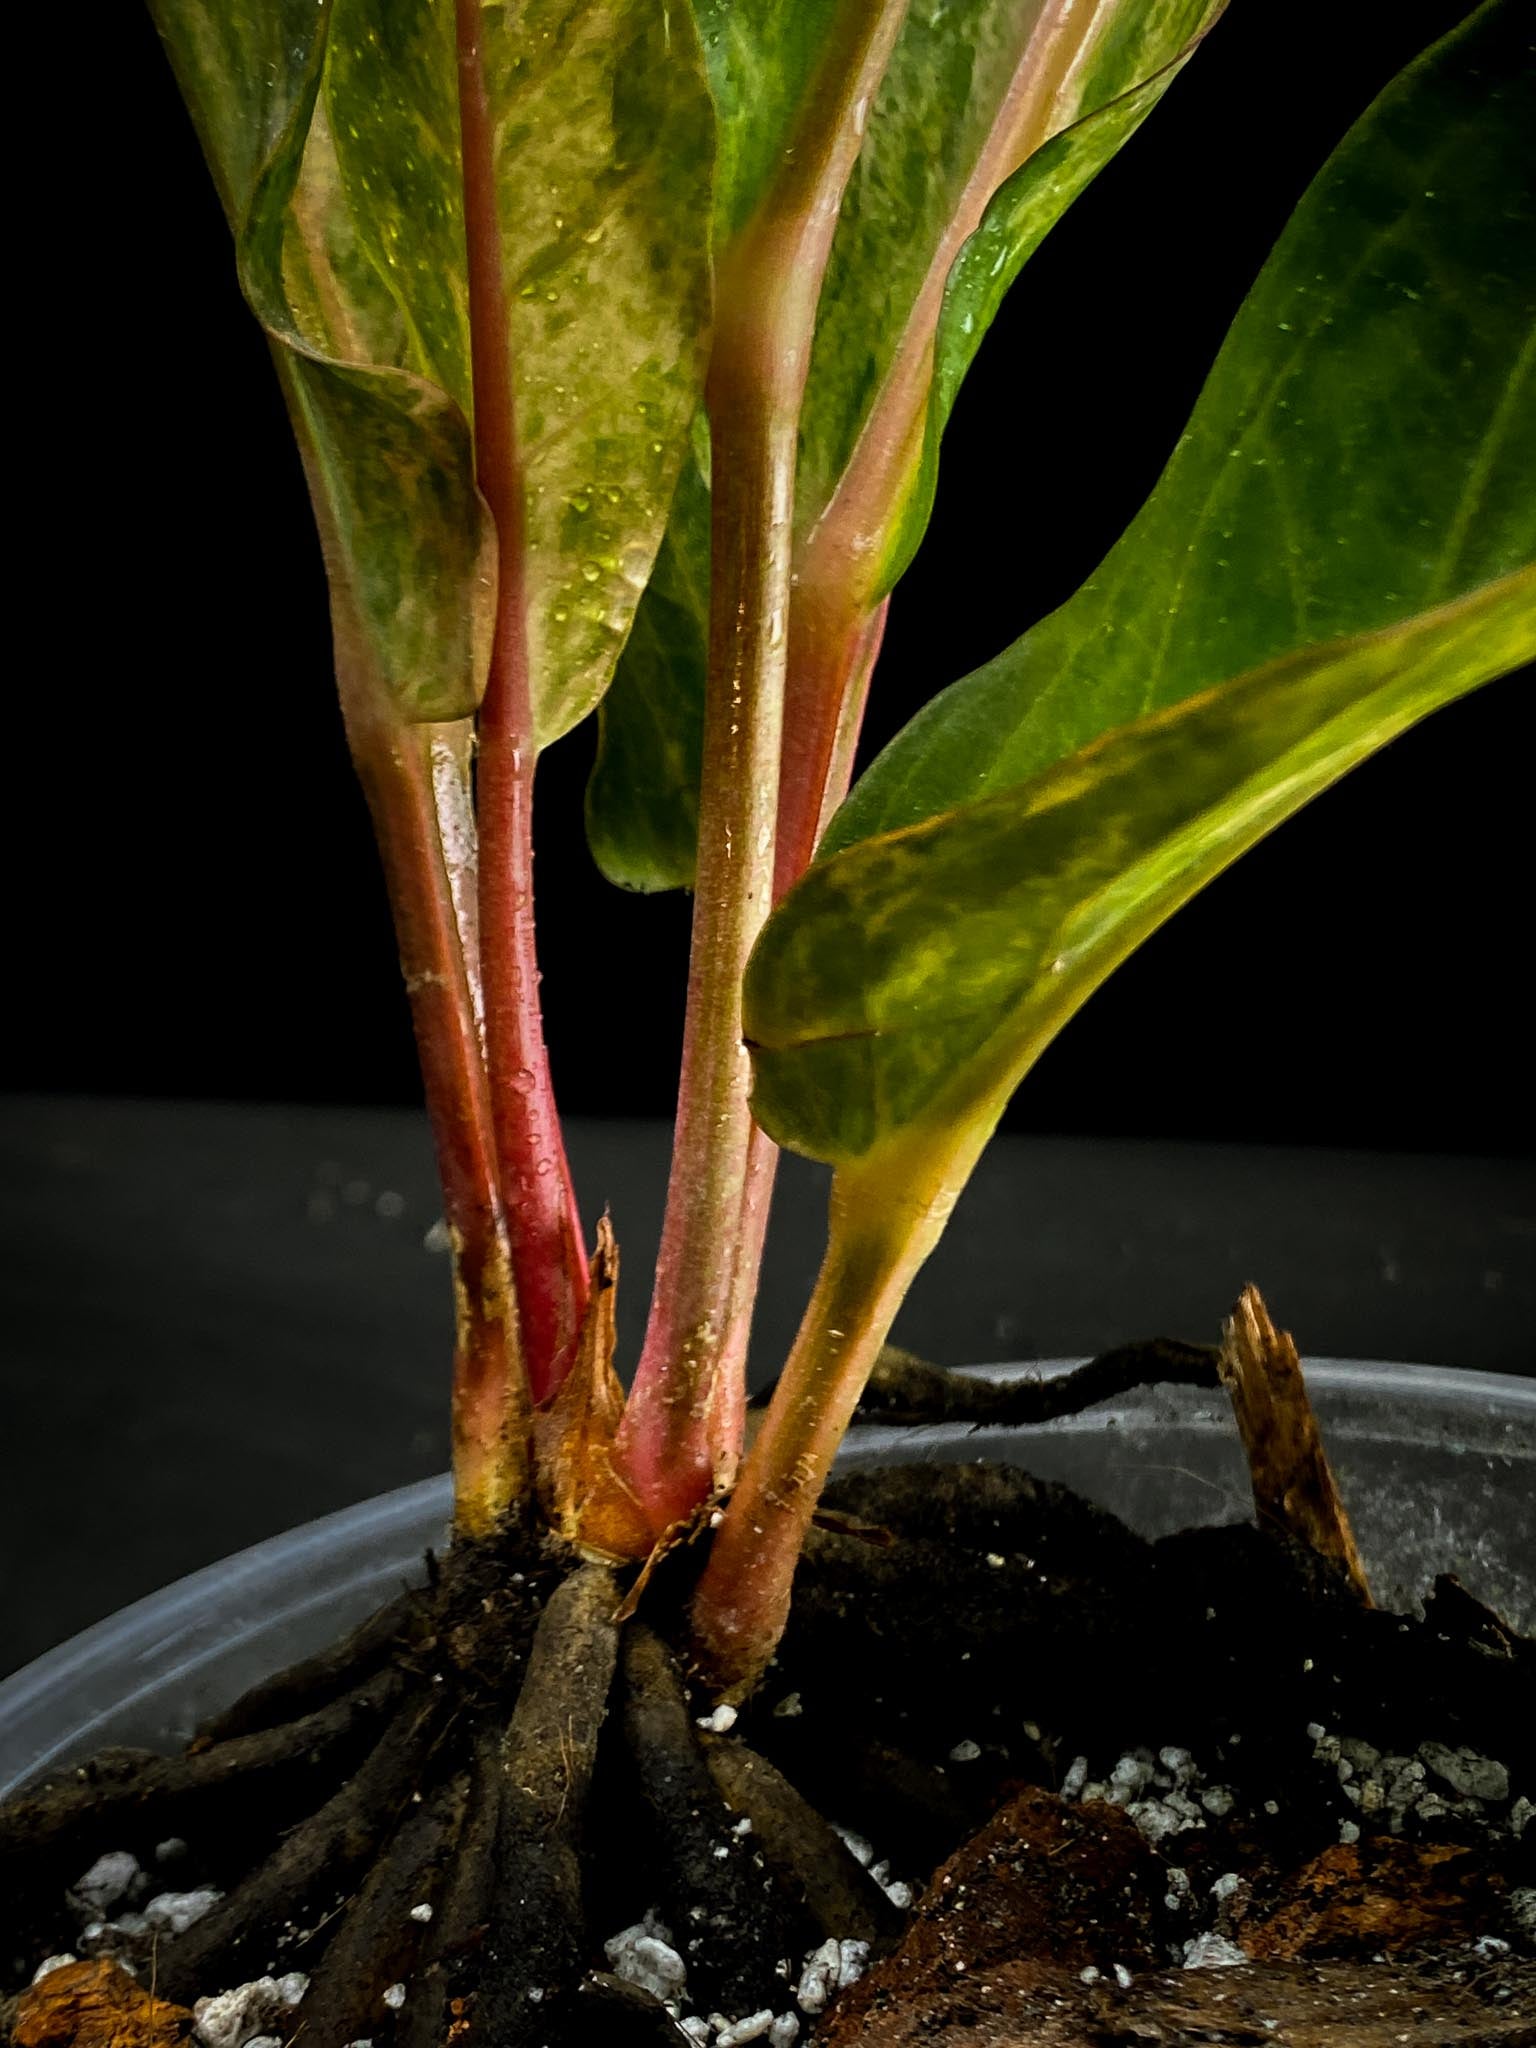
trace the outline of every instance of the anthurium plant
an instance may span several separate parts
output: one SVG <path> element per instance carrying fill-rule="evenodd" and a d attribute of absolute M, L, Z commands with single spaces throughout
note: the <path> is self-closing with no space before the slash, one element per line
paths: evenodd
<path fill-rule="evenodd" d="M 1489 0 L 1399 76 L 1324 165 L 1242 307 L 1158 485 L 1078 594 L 975 673 L 949 684 L 848 790 L 890 595 L 923 539 L 954 399 L 1005 293 L 1054 223 L 1220 29 L 1211 0 L 151 0 L 227 212 L 245 295 L 266 332 L 302 454 L 329 577 L 340 704 L 381 849 L 440 1165 L 458 1308 L 452 1403 L 458 1534 L 469 1545 L 535 1517 L 584 1556 L 640 1565 L 698 1537 L 689 1626 L 695 1667 L 724 1695 L 751 1688 L 785 1624 L 795 1563 L 833 1457 L 896 1312 L 1010 1096 L 1044 1046 L 1137 943 L 1248 845 L 1418 718 L 1536 655 L 1536 75 L 1522 0 Z M 592 853 L 616 885 L 693 891 L 693 937 L 673 1164 L 643 1351 L 615 1361 L 613 1231 L 578 1214 L 541 1027 L 532 856 L 539 755 L 594 714 L 601 728 L 586 810 Z M 778 1146 L 832 1165 L 827 1256 L 766 1417 L 747 1448 L 744 1362 Z"/>

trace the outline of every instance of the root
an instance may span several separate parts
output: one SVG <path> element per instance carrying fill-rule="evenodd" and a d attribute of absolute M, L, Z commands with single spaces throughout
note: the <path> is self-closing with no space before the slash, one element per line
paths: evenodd
<path fill-rule="evenodd" d="M 415 1916 L 423 1909 L 432 1916 L 461 1832 L 468 1793 L 468 1779 L 460 1775 L 410 1811 L 353 1900 L 314 1975 L 302 2011 L 301 2038 L 319 2048 L 367 2037 L 382 2016 L 384 1991 L 413 1975 L 431 1923 Z"/>
<path fill-rule="evenodd" d="M 593 1972 L 581 1983 L 573 2003 L 569 2039 L 575 2048 L 601 2043 L 601 2048 L 694 2048 L 693 2042 L 654 1995 L 607 1972 Z"/>
<path fill-rule="evenodd" d="M 472 1970 L 490 1917 L 497 1840 L 500 1826 L 502 1773 L 500 1740 L 484 1730 L 476 1742 L 467 1781 L 467 1805 L 446 1875 L 441 1902 L 435 1912 L 394 2038 L 395 2048 L 441 2048 L 453 2035 L 455 2008 L 466 2004 Z"/>
<path fill-rule="evenodd" d="M 527 2048 L 551 2038 L 550 2004 L 569 1990 L 585 1965 L 589 1944 L 582 1903 L 580 1847 L 586 1805 L 617 1657 L 617 1586 L 609 1570 L 589 1565 L 578 1569 L 552 1594 L 537 1627 L 520 1695 L 501 1745 L 500 1811 L 491 1912 L 466 2047 Z"/>
<path fill-rule="evenodd" d="M 840 1835 L 771 1763 L 739 1741 L 718 1738 L 705 1743 L 704 1756 L 712 1780 L 732 1812 L 751 1819 L 753 1836 L 769 1863 L 807 1912 L 821 1937 L 861 1939 L 877 1951 L 893 1943 L 903 1924 L 903 1916 L 848 1848 Z"/>
<path fill-rule="evenodd" d="M 894 1426 L 923 1426 L 944 1423 L 980 1426 L 1036 1426 L 1064 1417 L 1146 1386 L 1160 1384 L 1213 1388 L 1218 1385 L 1216 1349 L 1156 1338 L 1116 1347 L 1067 1374 L 993 1381 L 957 1374 L 888 1345 L 881 1353 L 858 1407 L 858 1418 Z"/>
<path fill-rule="evenodd" d="M 340 1891 L 367 1865 L 407 1804 L 428 1758 L 441 1711 L 438 1699 L 432 1696 L 404 1707 L 356 1774 L 313 1815 L 293 1830 L 268 1860 L 185 1933 L 160 1950 L 156 1971 L 162 1993 L 184 2004 L 213 1985 L 238 1981 L 239 1973 L 258 1974 L 269 1965 L 279 1947 L 300 1945 L 300 1919 L 323 1914 Z"/>
<path fill-rule="evenodd" d="M 203 1742 L 219 1743 L 300 1718 L 359 1685 L 380 1666 L 417 1617 L 424 1613 L 429 1595 L 415 1590 L 402 1594 L 379 1609 L 338 1642 L 259 1683 L 198 1729 Z"/>
<path fill-rule="evenodd" d="M 856 1733 L 849 1739 L 835 1739 L 825 1725 L 802 1732 L 798 1721 L 777 1724 L 775 1748 L 785 1774 L 814 1807 L 865 1833 L 904 1870 L 925 1871 L 935 1866 L 975 1829 L 984 1812 L 974 1796 L 962 1794 L 941 1770 L 890 1744 Z"/>
<path fill-rule="evenodd" d="M 10 1803 L 0 1814 L 0 1875 L 28 1888 L 79 1874 L 103 1849 L 124 1847 L 147 1825 L 157 1839 L 176 1832 L 215 1832 L 227 1826 L 235 1808 L 257 1804 L 269 1829 L 301 1810 L 314 1785 L 334 1782 L 351 1758 L 367 1745 L 405 1690 L 403 1674 L 390 1670 L 300 1720 L 169 1758 L 134 1752 L 107 1755 Z"/>
<path fill-rule="evenodd" d="M 463 1545 L 427 1592 L 394 1603 L 335 1650 L 255 1689 L 179 1760 L 113 1752 L 14 1803 L 0 1818 L 0 1853 L 19 1874 L 14 1966 L 69 1945 L 72 1913 L 61 1889 L 105 1848 L 147 1853 L 173 1831 L 197 1841 L 187 1872 L 216 1885 L 252 1872 L 180 1936 L 124 1925 L 109 1936 L 170 2008 L 268 1971 L 302 1967 L 312 1978 L 293 2048 L 334 2048 L 374 2038 L 407 2048 L 685 2048 L 691 2037 L 652 1993 L 593 1967 L 602 1936 L 657 1906 L 685 1963 L 694 2008 L 749 2015 L 785 2006 L 784 1964 L 834 1938 L 890 1955 L 903 1918 L 822 1814 L 863 1832 L 905 1877 L 920 1879 L 1024 1787 L 1059 1783 L 1070 1755 L 1169 1742 L 1221 1754 L 1236 1699 L 1247 1741 L 1223 1766 L 1239 1799 L 1267 1791 L 1311 1705 L 1338 1690 L 1363 1714 L 1361 1741 L 1411 1757 L 1425 1736 L 1484 1760 L 1522 1755 L 1534 1651 L 1467 1594 L 1443 1581 L 1424 1625 L 1362 1608 L 1332 1564 L 1272 1529 L 1197 1530 L 1150 1545 L 1076 1496 L 1014 1468 L 965 1463 L 854 1469 L 828 1492 L 835 1526 L 814 1532 L 797 1578 L 794 1611 L 771 1676 L 728 1737 L 701 1733 L 680 1665 L 654 1628 L 621 1621 L 615 1577 L 524 1535 L 517 1551 Z M 930 1888 L 886 1979 L 897 1982 L 934 1910 Z M 279 1725 L 258 1724 L 367 1671 L 344 1695 Z M 1152 1702 L 1103 1681 L 1119 1670 L 1160 1674 Z M 677 1619 L 676 1586 L 659 1579 L 647 1612 Z M 1302 1705 L 1286 1689 L 1298 1667 L 1317 1675 Z M 965 1996 L 993 1981 L 966 1958 Z M 966 1902 L 958 1917 L 971 1941 L 986 1933 Z M 604 1724 L 621 1659 L 622 1714 Z M 1033 1959 L 1047 1973 L 1068 1969 L 1053 1947 Z M 1082 2003 L 1082 1972 L 1072 1965 L 1066 1988 Z"/>
<path fill-rule="evenodd" d="M 664 1908 L 682 1946 L 694 1999 L 705 2008 L 747 2012 L 770 2004 L 784 1992 L 777 1964 L 804 1945 L 793 1911 L 750 1834 L 741 1834 L 704 1761 L 678 1664 L 661 1639 L 645 1626 L 631 1624 L 623 1644 L 625 1742 L 652 1825 L 652 1847 Z"/>

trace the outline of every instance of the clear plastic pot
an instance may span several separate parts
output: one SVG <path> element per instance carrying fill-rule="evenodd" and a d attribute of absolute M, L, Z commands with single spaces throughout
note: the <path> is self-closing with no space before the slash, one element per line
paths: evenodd
<path fill-rule="evenodd" d="M 171 1747 L 256 1680 L 321 1646 L 422 1573 L 423 1552 L 444 1539 L 450 1505 L 448 1480 L 428 1480 L 317 1521 L 206 1568 L 110 1617 L 0 1684 L 0 1796 L 44 1770 L 115 1743 Z M 1449 1570 L 1523 1629 L 1536 1629 L 1536 1380 L 1424 1367 L 1314 1361 L 1307 1377 L 1374 1587 L 1385 1604 L 1412 1603 L 1439 1571 Z M 1195 1524 L 1240 1520 L 1250 1512 L 1245 1472 L 1225 1396 L 1159 1388 L 1037 1429 L 856 1428 L 841 1453 L 844 1464 L 1001 1459 L 1076 1488 L 1152 1537 Z M 978 1367 L 986 1377 L 1008 1377 L 1021 1367 Z M 1060 1360 L 1026 1369 L 1048 1373 L 1069 1369 Z"/>

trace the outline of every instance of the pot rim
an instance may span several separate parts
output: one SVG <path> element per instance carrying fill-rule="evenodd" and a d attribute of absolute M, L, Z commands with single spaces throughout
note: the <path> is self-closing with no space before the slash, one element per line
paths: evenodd
<path fill-rule="evenodd" d="M 116 1712 L 206 1660 L 210 1627 L 230 1646 L 327 1604 L 332 1582 L 305 1566 L 355 1559 L 354 1584 L 367 1584 L 371 1569 L 379 1604 L 400 1588 L 400 1538 L 436 1522 L 446 1535 L 451 1512 L 451 1480 L 445 1473 L 389 1491 L 277 1534 L 201 1568 L 117 1610 L 0 1680 L 0 1729 L 37 1722 L 47 1702 L 69 1697 L 105 1662 L 139 1672 L 113 1702 Z M 1385 1421 L 1401 1422 L 1406 1412 L 1530 1429 L 1529 1455 L 1536 1461 L 1536 1378 L 1449 1367 L 1316 1358 L 1305 1363 L 1312 1392 L 1374 1407 Z M 1043 1430 L 1099 1433 L 1159 1395 L 1154 1387 L 1041 1426 Z M 849 1430 L 844 1450 L 873 1456 L 903 1437 L 931 1440 L 945 1424 L 911 1428 L 861 1423 Z M 1059 1376 L 1083 1363 L 1079 1358 L 983 1364 L 959 1369 L 986 1380 Z M 61 1738 L 51 1755 L 37 1756 L 16 1783 L 35 1776 L 65 1750 L 76 1751 L 85 1730 L 77 1728 Z M 0 1797 L 14 1787 L 0 1778 Z"/>

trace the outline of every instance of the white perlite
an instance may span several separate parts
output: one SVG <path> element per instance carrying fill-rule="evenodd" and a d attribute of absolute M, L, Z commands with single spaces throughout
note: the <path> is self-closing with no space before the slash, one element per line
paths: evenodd
<path fill-rule="evenodd" d="M 963 1763 L 977 1760 L 982 1752 L 979 1744 L 971 1739 L 967 1738 L 955 1744 L 948 1753 L 950 1762 Z"/>
<path fill-rule="evenodd" d="M 204 2048 L 250 2048 L 250 2044 L 284 2020 L 288 2011 L 300 2002 L 308 1988 L 308 1978 L 303 1973 L 291 1972 L 277 1978 L 264 1976 L 211 1997 L 197 2000 L 193 2008 L 197 2038 Z"/>
<path fill-rule="evenodd" d="M 1156 1844 L 1178 1834 L 1207 1827 L 1211 1818 L 1223 1818 L 1233 1810 L 1235 1800 L 1230 1788 L 1220 1783 L 1202 1787 L 1200 1774 L 1189 1751 L 1170 1744 L 1154 1755 L 1148 1750 L 1129 1751 L 1119 1757 L 1105 1780 L 1089 1779 L 1087 1757 L 1074 1758 L 1061 1784 L 1063 1798 L 1103 1802 L 1122 1807 L 1147 1841 Z"/>
<path fill-rule="evenodd" d="M 211 1887 L 203 1887 L 187 1892 L 164 1892 L 150 1899 L 143 1908 L 142 1916 L 147 1928 L 165 1930 L 175 1934 L 183 1933 L 223 1898 L 223 1892 Z"/>
<path fill-rule="evenodd" d="M 137 1857 L 128 1852 L 120 1851 L 102 1854 L 70 1889 L 80 1911 L 92 1919 L 104 1918 L 115 1905 L 129 1896 L 143 1875 Z"/>
<path fill-rule="evenodd" d="M 414 1921 L 423 1923 L 430 1922 L 433 1916 L 433 1905 L 429 1902 L 422 1902 L 412 1908 L 410 1912 L 410 1918 Z"/>
<path fill-rule="evenodd" d="M 648 1992 L 670 2006 L 675 2006 L 686 1993 L 686 1964 L 674 1945 L 671 1931 L 652 1908 L 641 1921 L 605 1941 L 603 1950 L 614 1975 Z"/>
<path fill-rule="evenodd" d="M 837 1985 L 838 1990 L 847 1989 L 864 1974 L 868 1964 L 870 1945 L 867 1941 L 844 1939 L 839 1942 L 839 1961 Z"/>
<path fill-rule="evenodd" d="M 815 2014 L 823 2010 L 834 1991 L 845 1989 L 863 1975 L 869 1957 L 869 1943 L 861 1941 L 828 1939 L 805 1957 L 796 1991 L 796 2002 L 804 2013 Z"/>
<path fill-rule="evenodd" d="M 729 2025 L 716 2035 L 714 2048 L 745 2048 L 745 2044 L 763 2039 L 769 2032 L 775 2016 L 771 2009 L 763 2009 Z"/>
<path fill-rule="evenodd" d="M 1433 1775 L 1460 1797 L 1501 1805 L 1509 1799 L 1509 1775 L 1505 1765 L 1464 1746 L 1454 1749 L 1437 1742 L 1426 1742 L 1419 1747 L 1418 1755 Z"/>
<path fill-rule="evenodd" d="M 402 1982 L 395 1982 L 382 1993 L 382 2001 L 386 2007 L 392 2010 L 400 2010 L 404 2005 L 406 1997 L 406 1985 Z"/>
<path fill-rule="evenodd" d="M 1420 1745 L 1415 1755 L 1384 1753 L 1360 1738 L 1330 1734 L 1317 1722 L 1307 1724 L 1306 1733 L 1313 1742 L 1313 1759 L 1332 1773 L 1342 1793 L 1358 1813 L 1397 1835 L 1406 1832 L 1411 1822 L 1430 1823 L 1458 1814 L 1487 1818 L 1486 1809 L 1506 1805 L 1510 1798 L 1509 1770 L 1504 1763 L 1465 1746 L 1454 1748 L 1432 1740 Z M 1518 1833 L 1513 1809 L 1506 1824 Z"/>
<path fill-rule="evenodd" d="M 738 1716 L 736 1707 L 726 1704 L 721 1704 L 713 1709 L 711 1713 L 697 1718 L 697 1724 L 701 1729 L 718 1734 L 725 1734 L 735 1726 Z"/>
<path fill-rule="evenodd" d="M 867 1870 L 874 1860 L 873 1846 L 869 1840 L 856 1832 L 842 1827 L 836 1827 L 835 1830 L 858 1863 Z"/>
<path fill-rule="evenodd" d="M 30 1981 L 35 1985 L 56 1970 L 76 1963 L 80 1959 L 70 1951 L 45 1957 L 38 1965 Z"/>
<path fill-rule="evenodd" d="M 1213 1932 L 1200 1935 L 1186 1942 L 1184 1946 L 1184 1968 L 1191 1969 L 1231 1967 L 1246 1964 L 1251 1959 L 1244 1950 L 1226 1937 Z"/>
<path fill-rule="evenodd" d="M 1536 1943 L 1536 1887 L 1520 1887 L 1511 1890 L 1508 1896 L 1507 1908 L 1510 1917 L 1527 1942 Z"/>

